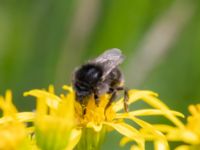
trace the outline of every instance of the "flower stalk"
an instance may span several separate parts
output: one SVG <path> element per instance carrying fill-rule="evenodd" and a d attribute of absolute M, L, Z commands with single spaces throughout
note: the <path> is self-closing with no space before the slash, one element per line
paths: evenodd
<path fill-rule="evenodd" d="M 85 128 L 83 129 L 82 130 L 82 134 L 81 138 L 79 142 L 75 148 L 75 150 L 100 150 L 104 140 L 106 132 L 106 129 L 103 129 L 99 132 L 96 131 L 91 128 Z"/>

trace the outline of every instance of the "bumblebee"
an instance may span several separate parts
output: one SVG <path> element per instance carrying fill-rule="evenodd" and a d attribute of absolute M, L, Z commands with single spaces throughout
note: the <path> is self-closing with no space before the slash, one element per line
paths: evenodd
<path fill-rule="evenodd" d="M 124 86 L 124 78 L 122 73 L 118 67 L 123 61 L 124 57 L 119 49 L 115 48 L 106 51 L 95 59 L 89 61 L 78 68 L 74 71 L 73 80 L 73 87 L 75 91 L 76 96 L 76 100 L 81 104 L 83 108 L 86 106 L 87 102 L 87 98 L 90 96 L 94 96 L 95 102 L 95 103 L 98 107 L 99 101 L 99 96 L 107 93 L 112 95 L 111 96 L 107 105 L 105 109 L 107 109 L 117 97 L 117 92 L 120 91 L 124 91 L 124 110 L 128 112 L 128 95 L 127 90 Z"/>

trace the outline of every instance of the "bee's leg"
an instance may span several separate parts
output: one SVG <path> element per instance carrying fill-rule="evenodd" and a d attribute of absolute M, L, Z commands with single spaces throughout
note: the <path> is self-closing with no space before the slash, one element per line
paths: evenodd
<path fill-rule="evenodd" d="M 115 90 L 114 89 L 108 103 L 107 104 L 105 108 L 105 113 L 108 108 L 117 97 L 117 91 Z"/>
<path fill-rule="evenodd" d="M 86 113 L 86 106 L 84 105 L 82 105 L 82 109 L 83 113 L 82 111 L 83 117 Z"/>
<path fill-rule="evenodd" d="M 96 106 L 99 106 L 99 95 L 95 94 L 94 93 L 94 97 Z"/>
<path fill-rule="evenodd" d="M 86 105 L 82 96 L 78 98 L 78 102 L 81 104 L 82 110 L 82 115 L 83 117 L 86 113 Z"/>
<path fill-rule="evenodd" d="M 124 88 L 124 111 L 127 112 L 128 112 L 128 99 L 129 101 L 128 89 L 126 88 Z"/>
<path fill-rule="evenodd" d="M 124 90 L 124 111 L 127 112 L 128 112 L 128 99 L 129 101 L 128 89 L 124 87 L 118 87 L 115 89 L 119 91 Z"/>
<path fill-rule="evenodd" d="M 125 90 L 125 88 L 123 87 L 117 87 L 116 90 L 119 91 Z"/>

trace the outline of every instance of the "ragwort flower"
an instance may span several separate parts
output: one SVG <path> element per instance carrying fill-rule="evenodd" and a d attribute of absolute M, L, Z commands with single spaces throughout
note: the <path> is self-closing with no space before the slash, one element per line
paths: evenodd
<path fill-rule="evenodd" d="M 43 90 L 37 90 L 37 89 L 29 91 L 24 93 L 25 96 L 29 95 L 37 97 L 37 103 L 36 107 L 34 123 L 35 128 L 35 132 L 36 145 L 43 150 L 62 150 L 66 148 L 69 144 L 69 140 L 71 135 L 72 129 L 74 126 L 74 108 L 73 104 L 74 96 L 73 94 L 67 94 L 66 96 L 62 95 L 59 97 L 54 94 L 54 90 L 53 86 L 50 86 L 48 92 Z M 73 140 L 73 136 L 71 139 Z"/>
<path fill-rule="evenodd" d="M 22 150 L 31 149 L 31 148 L 28 138 L 28 131 L 23 121 L 26 121 L 31 120 L 33 114 L 19 113 L 15 107 L 12 102 L 12 94 L 10 90 L 6 91 L 5 98 L 1 96 L 0 99 L 0 107 L 2 114 L 2 115 L 0 118 L 0 149 L 3 150 Z"/>
<path fill-rule="evenodd" d="M 87 113 L 83 114 L 82 106 L 75 99 L 75 94 L 73 89 L 69 86 L 64 86 L 64 89 L 68 91 L 66 95 L 56 96 L 51 89 L 48 93 L 48 91 L 40 90 L 32 90 L 24 94 L 27 95 L 37 96 L 37 104 L 35 124 L 36 128 L 36 138 L 38 145 L 45 150 L 53 146 L 52 144 L 52 140 L 55 146 L 62 145 L 61 148 L 65 147 L 67 150 L 74 149 L 96 150 L 100 149 L 103 140 L 106 133 L 114 129 L 124 137 L 121 142 L 121 146 L 125 144 L 129 141 L 133 141 L 137 143 L 132 148 L 143 150 L 145 149 L 145 141 L 148 140 L 155 141 L 155 146 L 158 150 L 163 147 L 167 150 L 168 146 L 167 141 L 163 133 L 155 128 L 149 123 L 137 117 L 139 116 L 158 115 L 166 116 L 170 120 L 176 125 L 181 127 L 182 124 L 180 122 L 177 118 L 177 116 L 183 116 L 179 112 L 172 111 L 157 98 L 157 94 L 150 91 L 146 91 L 132 90 L 129 91 L 129 104 L 133 103 L 139 100 L 143 100 L 154 108 L 150 109 L 144 109 L 126 112 L 120 112 L 123 108 L 123 97 L 118 101 L 114 102 L 110 107 L 105 110 L 105 108 L 109 100 L 110 95 L 106 94 L 101 96 L 99 105 L 97 106 L 93 97 L 91 96 L 88 100 L 86 107 L 86 112 Z M 140 130 L 128 123 L 124 120 L 130 120 L 134 122 L 140 126 Z M 59 144 L 64 143 L 66 144 Z"/>
<path fill-rule="evenodd" d="M 200 148 L 200 104 L 196 104 L 198 105 L 190 105 L 189 107 L 189 111 L 191 114 L 191 115 L 187 117 L 187 122 L 185 126 L 184 124 L 182 128 L 178 127 L 174 127 L 165 125 L 157 125 L 156 128 L 166 134 L 168 140 L 171 141 L 182 141 L 184 144 L 177 147 L 176 150 L 199 150 Z"/>

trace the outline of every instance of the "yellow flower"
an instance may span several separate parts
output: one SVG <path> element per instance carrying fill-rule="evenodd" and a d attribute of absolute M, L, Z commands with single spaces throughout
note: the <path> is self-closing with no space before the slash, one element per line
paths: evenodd
<path fill-rule="evenodd" d="M 27 120 L 28 117 L 29 119 L 28 115 L 23 116 L 22 114 L 18 114 L 17 110 L 13 104 L 12 101 L 12 95 L 10 90 L 6 91 L 5 98 L 4 97 L 0 97 L 0 108 L 2 111 L 3 116 L 1 117 L 0 118 L 0 149 L 3 150 L 27 150 L 25 149 L 30 148 L 28 145 L 27 131 L 24 124 L 20 121 L 24 121 Z"/>
<path fill-rule="evenodd" d="M 137 144 L 139 145 L 132 145 L 131 150 L 139 149 L 137 150 L 145 149 L 144 142 L 147 141 L 152 141 L 154 142 L 154 146 L 156 150 L 160 150 L 169 149 L 166 137 L 158 130 L 152 125 L 149 123 L 142 120 L 137 117 L 140 116 L 150 116 L 161 115 L 165 117 L 172 122 L 172 123 L 181 128 L 184 126 L 182 124 L 176 116 L 183 117 L 184 117 L 181 113 L 174 111 L 171 110 L 163 103 L 157 98 L 158 96 L 157 94 L 150 91 L 149 91 L 130 90 L 129 93 L 129 104 L 131 104 L 139 100 L 142 100 L 154 108 L 152 109 L 143 109 L 131 111 L 127 114 L 125 113 L 123 114 L 117 113 L 117 116 L 121 116 L 119 117 L 122 118 L 130 119 L 136 123 L 140 126 L 139 133 L 143 140 L 144 141 L 137 141 L 134 139 L 132 139 L 128 137 L 124 137 L 121 141 L 121 145 L 123 145 L 127 143 L 127 142 L 135 140 Z M 116 111 L 118 111 L 123 108 L 123 105 L 121 104 L 123 99 L 120 100 L 120 101 L 116 103 L 114 107 Z"/>
<path fill-rule="evenodd" d="M 189 108 L 191 115 L 187 117 L 187 121 L 186 125 L 182 128 L 169 126 L 166 125 L 160 126 L 158 124 L 157 129 L 158 129 L 163 132 L 167 134 L 166 135 L 169 141 L 181 141 L 185 143 L 186 144 L 177 147 L 176 150 L 199 150 L 200 148 L 200 104 L 196 104 L 198 105 L 190 105 Z"/>
<path fill-rule="evenodd" d="M 35 132 L 37 145 L 44 150 L 53 149 L 57 150 L 62 149 L 68 150 L 75 149 L 79 150 L 80 149 L 99 149 L 102 144 L 105 134 L 110 131 L 114 130 L 121 134 L 123 137 L 120 144 L 124 145 L 128 142 L 134 141 L 136 143 L 130 148 L 133 149 L 145 150 L 145 141 L 153 141 L 156 149 L 168 149 L 168 145 L 167 140 L 164 134 L 149 123 L 139 118 L 139 116 L 153 116 L 160 115 L 164 116 L 177 126 L 181 128 L 184 127 L 176 116 L 183 117 L 183 114 L 171 110 L 157 98 L 157 94 L 150 91 L 129 90 L 129 105 L 141 99 L 153 108 L 147 109 L 143 109 L 126 112 L 122 112 L 123 106 L 123 98 L 113 103 L 106 111 L 105 108 L 111 96 L 107 94 L 101 96 L 99 106 L 96 105 L 93 96 L 90 97 L 85 108 L 86 110 L 84 115 L 83 112 L 83 107 L 75 99 L 75 91 L 69 86 L 64 86 L 63 88 L 68 91 L 67 94 L 63 94 L 60 96 L 55 95 L 52 85 L 48 91 L 40 90 L 32 90 L 23 94 L 37 97 L 37 104 L 35 120 Z M 137 124 L 140 128 L 137 128 L 132 125 L 127 123 L 126 120 L 130 120 Z"/>
<path fill-rule="evenodd" d="M 194 133 L 195 133 L 195 134 L 197 138 L 192 142 L 195 144 L 199 144 L 200 146 L 200 104 L 195 105 L 197 106 L 193 105 L 191 105 L 189 106 L 189 110 L 191 114 L 192 115 L 187 118 L 187 123 L 186 128 Z"/>
<path fill-rule="evenodd" d="M 59 97 L 54 94 L 54 90 L 53 86 L 49 86 L 49 91 L 39 90 L 35 89 L 28 92 L 24 93 L 25 96 L 29 95 L 37 97 L 37 102 L 35 116 L 34 124 L 35 128 L 35 136 L 36 142 L 39 148 L 43 150 L 62 150 L 67 147 L 75 121 L 74 116 L 74 107 L 73 105 L 74 95 L 70 93 L 66 95 L 62 95 Z"/>
<path fill-rule="evenodd" d="M 88 99 L 88 103 L 86 107 L 86 113 L 83 114 L 82 106 L 76 101 L 74 96 L 75 94 L 74 90 L 69 86 L 64 86 L 63 88 L 68 91 L 66 95 L 56 96 L 51 86 L 49 91 L 39 90 L 32 90 L 24 94 L 27 95 L 31 95 L 37 97 L 36 120 L 35 118 L 36 137 L 37 143 L 42 149 L 46 150 L 59 145 L 61 150 L 64 146 L 66 150 L 74 149 L 99 149 L 106 133 L 109 131 L 115 130 L 125 137 L 121 140 L 121 145 L 123 145 L 130 141 L 134 141 L 137 143 L 132 148 L 136 147 L 141 150 L 145 150 L 145 141 L 148 140 L 154 141 L 156 149 L 164 148 L 167 149 L 168 147 L 167 141 L 163 133 L 155 128 L 149 123 L 137 117 L 140 116 L 145 116 L 160 115 L 164 116 L 173 122 L 178 127 L 182 128 L 182 125 L 177 116 L 184 116 L 181 114 L 171 110 L 157 98 L 157 94 L 150 91 L 129 90 L 129 105 L 139 100 L 143 100 L 154 108 L 148 109 L 135 110 L 127 113 L 120 112 L 123 108 L 123 98 L 113 103 L 105 112 L 105 108 L 111 95 L 106 94 L 101 96 L 99 105 L 97 106 L 92 96 Z M 131 120 L 141 127 L 138 129 L 125 121 L 126 120 Z"/>
<path fill-rule="evenodd" d="M 97 133 L 105 126 L 111 127 L 117 131 L 122 135 L 125 136 L 121 141 L 121 145 L 123 145 L 129 141 L 135 141 L 138 145 L 138 149 L 145 149 L 145 140 L 155 140 L 155 146 L 158 150 L 162 147 L 169 148 L 165 137 L 162 133 L 157 130 L 150 124 L 138 118 L 138 116 L 158 115 L 162 115 L 166 117 L 178 126 L 182 126 L 180 122 L 174 115 L 180 116 L 184 116 L 179 113 L 174 111 L 170 111 L 168 107 L 162 103 L 158 98 L 157 100 L 157 94 L 150 91 L 129 90 L 129 104 L 133 103 L 139 100 L 143 100 L 150 105 L 156 109 L 144 109 L 131 111 L 127 113 L 119 113 L 123 108 L 123 98 L 118 101 L 111 106 L 106 112 L 104 117 L 105 107 L 110 97 L 107 95 L 102 96 L 100 104 L 98 107 L 95 104 L 94 99 L 89 100 L 88 104 L 86 107 L 86 113 L 84 117 L 79 116 L 79 119 L 83 121 L 81 123 L 87 127 L 92 127 Z M 138 124 L 142 129 L 138 130 L 134 127 L 126 123 L 125 123 L 124 119 L 128 119 Z M 79 112 L 83 112 L 80 109 Z M 82 139 L 85 140 L 85 138 Z"/>

